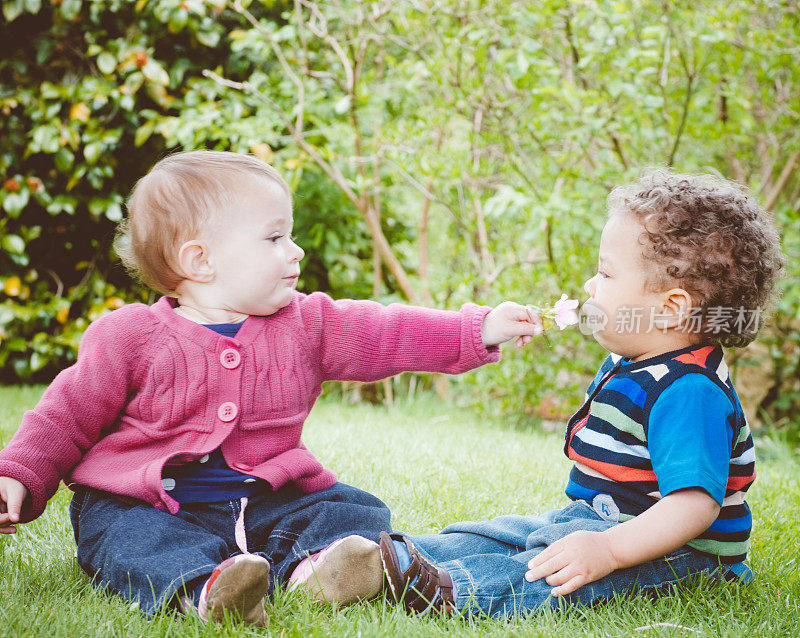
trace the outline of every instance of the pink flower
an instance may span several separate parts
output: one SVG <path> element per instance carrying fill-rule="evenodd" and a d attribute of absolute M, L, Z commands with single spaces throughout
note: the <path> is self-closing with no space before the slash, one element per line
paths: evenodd
<path fill-rule="evenodd" d="M 561 298 L 553 305 L 554 319 L 560 330 L 562 330 L 568 326 L 577 324 L 579 320 L 577 309 L 579 304 L 578 300 L 568 299 L 566 294 L 562 294 Z"/>
<path fill-rule="evenodd" d="M 542 330 L 537 331 L 538 334 L 556 325 L 562 330 L 568 326 L 579 323 L 579 316 L 577 310 L 579 304 L 578 300 L 568 299 L 566 294 L 562 294 L 561 298 L 552 306 L 540 306 L 529 304 L 526 306 L 531 313 L 533 313 L 542 320 Z"/>

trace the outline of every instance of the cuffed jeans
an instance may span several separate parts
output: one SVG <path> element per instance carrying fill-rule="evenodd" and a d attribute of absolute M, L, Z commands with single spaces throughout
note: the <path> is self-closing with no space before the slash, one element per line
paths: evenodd
<path fill-rule="evenodd" d="M 180 592 L 190 593 L 209 576 L 217 564 L 240 551 L 235 539 L 235 526 L 241 511 L 241 500 L 214 503 L 183 504 L 176 516 L 145 504 L 128 504 L 107 493 L 87 488 L 77 488 L 70 506 L 70 515 L 76 539 L 78 563 L 98 587 L 112 590 L 150 615 Z M 327 489 L 306 495 L 291 485 L 251 497 L 245 509 L 244 524 L 248 552 L 266 557 L 271 567 L 270 592 L 276 583 L 285 583 L 294 569 L 305 557 L 323 549 L 339 538 L 354 534 L 376 541 L 381 531 L 391 531 L 389 508 L 375 496 L 345 484 L 338 483 Z"/>
<path fill-rule="evenodd" d="M 508 515 L 480 522 L 462 522 L 447 526 L 439 534 L 411 536 L 411 540 L 421 553 L 447 571 L 453 580 L 455 605 L 458 612 L 494 616 L 511 615 L 548 606 L 558 608 L 560 598 L 567 604 L 581 603 L 585 605 L 622 593 L 633 591 L 656 593 L 670 585 L 700 574 L 706 574 L 713 578 L 724 578 L 731 569 L 714 558 L 684 546 L 663 557 L 633 567 L 618 570 L 563 597 L 550 596 L 551 588 L 543 579 L 528 583 L 524 577 L 529 561 L 551 544 L 573 532 L 583 530 L 601 532 L 619 523 L 604 520 L 585 503 L 577 501 L 560 510 L 555 510 L 540 516 Z"/>

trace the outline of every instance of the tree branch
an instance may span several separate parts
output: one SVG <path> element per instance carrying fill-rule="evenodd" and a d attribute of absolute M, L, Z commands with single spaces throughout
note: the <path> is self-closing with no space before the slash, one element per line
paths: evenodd
<path fill-rule="evenodd" d="M 688 116 L 692 98 L 694 77 L 693 72 L 687 71 L 686 77 L 687 79 L 687 85 L 683 103 L 681 118 L 669 156 L 667 165 L 672 166 L 678 149 Z"/>
<path fill-rule="evenodd" d="M 210 70 L 203 70 L 203 75 L 226 87 L 249 93 L 267 105 L 278 114 L 284 122 L 292 137 L 302 150 L 307 153 L 334 182 L 348 199 L 360 209 L 360 201 L 358 197 L 348 185 L 342 173 L 322 158 L 318 151 L 304 139 L 302 131 L 297 130 L 291 120 L 286 117 L 282 109 L 273 101 L 264 95 L 248 82 L 236 82 L 222 77 Z"/>
<path fill-rule="evenodd" d="M 283 53 L 282 49 L 267 29 L 257 21 L 255 17 L 242 5 L 241 0 L 235 0 L 232 6 L 234 10 L 245 18 L 269 43 L 278 60 L 281 67 L 290 79 L 298 91 L 297 102 L 298 103 L 296 119 L 293 128 L 297 131 L 301 133 L 303 129 L 304 108 L 305 100 L 305 88 L 304 84 L 292 69 Z"/>
<path fill-rule="evenodd" d="M 518 260 L 510 262 L 499 267 L 486 278 L 485 283 L 489 289 L 502 274 L 502 273 L 511 268 L 547 262 L 547 258 L 533 258 L 531 259 Z"/>
<path fill-rule="evenodd" d="M 778 198 L 785 187 L 800 158 L 800 149 L 797 149 L 790 157 L 783 169 L 777 181 L 767 196 L 764 208 L 767 210 L 772 210 Z"/>
<path fill-rule="evenodd" d="M 350 187 L 344 175 L 337 167 L 326 161 L 315 147 L 307 142 L 303 133 L 303 116 L 305 88 L 302 80 L 293 70 L 281 48 L 270 32 L 261 25 L 250 12 L 243 7 L 240 0 L 235 0 L 233 8 L 244 17 L 270 44 L 283 70 L 297 88 L 299 101 L 297 117 L 294 124 L 275 103 L 248 82 L 236 82 L 228 80 L 209 70 L 203 70 L 204 75 L 225 86 L 250 93 L 269 106 L 279 114 L 296 143 L 328 176 L 363 215 L 376 249 L 395 278 L 400 289 L 409 301 L 418 302 L 419 297 L 408 275 L 393 251 L 381 228 L 379 214 L 367 193 L 358 193 Z M 339 43 L 328 33 L 326 21 L 317 4 L 306 0 L 297 0 L 312 12 L 312 18 L 320 20 L 321 28 L 307 20 L 299 22 L 299 29 L 308 28 L 311 33 L 328 43 L 342 63 L 347 79 L 348 95 L 351 99 L 351 123 L 355 137 L 356 154 L 360 155 L 361 142 L 358 122 L 355 118 L 355 78 L 351 64 Z M 357 162 L 357 170 L 364 178 L 364 166 Z M 362 46 L 362 53 L 367 50 Z"/>

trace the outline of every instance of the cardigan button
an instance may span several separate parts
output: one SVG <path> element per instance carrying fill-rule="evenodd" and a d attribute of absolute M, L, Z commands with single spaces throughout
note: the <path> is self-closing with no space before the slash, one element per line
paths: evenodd
<path fill-rule="evenodd" d="M 238 367 L 241 361 L 240 353 L 236 350 L 231 348 L 227 348 L 220 353 L 220 361 L 223 367 L 227 369 L 234 369 Z"/>
<path fill-rule="evenodd" d="M 238 413 L 238 408 L 236 404 L 232 402 L 225 402 L 219 406 L 218 411 L 218 418 L 222 421 L 227 423 L 234 420 Z"/>

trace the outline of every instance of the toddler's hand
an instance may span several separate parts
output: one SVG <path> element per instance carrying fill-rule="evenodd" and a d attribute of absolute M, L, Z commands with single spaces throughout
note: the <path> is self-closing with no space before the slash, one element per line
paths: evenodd
<path fill-rule="evenodd" d="M 547 584 L 555 587 L 550 591 L 553 596 L 565 595 L 612 572 L 619 567 L 612 551 L 609 537 L 601 532 L 577 531 L 562 538 L 552 544 L 528 562 L 529 571 L 524 576 L 529 583 L 544 577 Z"/>
<path fill-rule="evenodd" d="M 516 337 L 516 346 L 521 347 L 531 342 L 533 337 L 542 334 L 543 330 L 542 322 L 538 315 L 530 311 L 525 307 L 516 303 L 507 301 L 500 304 L 485 316 L 481 330 L 482 341 L 487 347 L 497 345 Z"/>
<path fill-rule="evenodd" d="M 5 534 L 15 533 L 16 529 L 12 523 L 18 523 L 23 502 L 29 493 L 28 489 L 20 482 L 12 478 L 4 476 L 0 478 L 0 533 Z"/>

